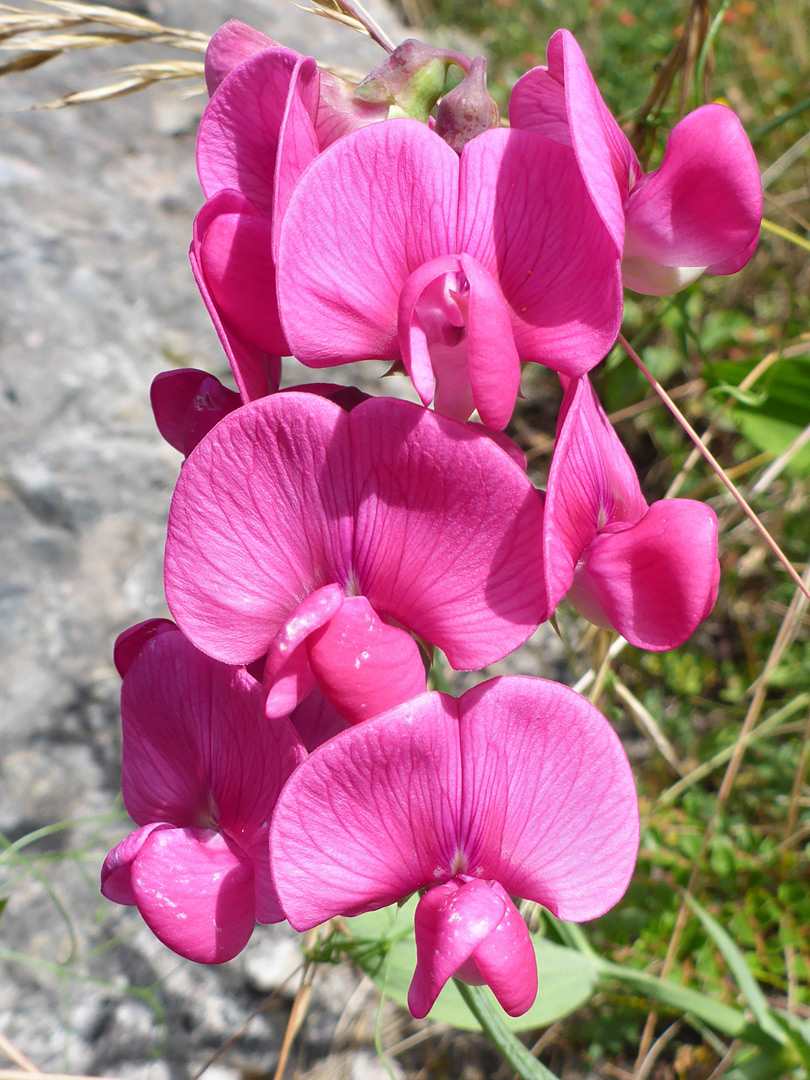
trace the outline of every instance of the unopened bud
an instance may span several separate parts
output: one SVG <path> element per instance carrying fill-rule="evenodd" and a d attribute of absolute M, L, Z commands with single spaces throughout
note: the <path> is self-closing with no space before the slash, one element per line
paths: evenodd
<path fill-rule="evenodd" d="M 415 39 L 408 39 L 402 43 L 359 84 L 355 91 L 356 96 L 365 101 L 387 105 L 395 110 L 394 115 L 411 117 L 427 123 L 432 108 L 445 92 L 449 68 L 454 64 L 467 73 L 471 60 L 465 54 L 428 45 Z"/>
<path fill-rule="evenodd" d="M 438 108 L 435 131 L 459 154 L 465 145 L 478 135 L 499 125 L 500 116 L 498 107 L 486 88 L 486 60 L 481 55 L 473 59 L 465 77 L 459 85 L 443 97 Z"/>

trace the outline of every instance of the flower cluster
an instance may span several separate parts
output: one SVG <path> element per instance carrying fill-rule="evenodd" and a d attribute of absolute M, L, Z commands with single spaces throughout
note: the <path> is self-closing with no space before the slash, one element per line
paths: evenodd
<path fill-rule="evenodd" d="M 114 655 L 122 680 L 124 802 L 138 828 L 108 854 L 101 889 L 111 900 L 135 906 L 162 942 L 192 960 L 217 964 L 238 954 L 258 922 L 288 921 L 299 931 L 421 894 L 415 917 L 417 964 L 408 1000 L 414 1016 L 426 1016 L 448 978 L 488 984 L 507 1013 L 529 1009 L 537 991 L 536 954 L 512 897 L 534 901 L 567 921 L 594 919 L 622 897 L 637 857 L 638 813 L 632 774 L 619 740 L 598 710 L 566 687 L 528 676 L 491 679 L 457 699 L 426 689 L 434 647 L 457 669 L 485 668 L 520 647 L 566 596 L 585 617 L 645 649 L 669 649 L 683 643 L 712 609 L 718 588 L 717 522 L 710 508 L 688 499 L 649 503 L 587 376 L 618 336 L 623 285 L 654 294 L 683 287 L 704 271 L 729 274 L 746 263 L 756 243 L 762 202 L 755 160 L 736 116 L 722 105 L 699 108 L 673 129 L 660 170 L 646 175 L 601 97 L 573 36 L 561 29 L 549 42 L 548 67 L 528 72 L 513 88 L 508 128 L 486 90 L 483 59 L 405 41 L 356 88 L 242 24 L 230 22 L 214 36 L 205 59 L 210 98 L 198 135 L 198 169 L 206 200 L 194 224 L 191 267 L 233 370 L 238 394 L 201 370 L 165 373 L 153 383 L 152 402 L 159 431 L 185 458 L 171 506 L 165 561 L 166 595 L 173 619 L 144 622 L 120 635 Z M 564 394 L 546 492 L 533 489 L 520 451 L 505 434 L 527 360 L 558 371 Z M 387 359 L 408 372 L 421 405 L 317 382 L 280 392 L 281 355 L 317 368 L 366 359 Z"/>

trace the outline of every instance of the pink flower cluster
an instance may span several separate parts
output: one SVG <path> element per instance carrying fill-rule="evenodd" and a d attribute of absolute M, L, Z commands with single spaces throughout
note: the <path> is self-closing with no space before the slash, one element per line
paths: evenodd
<path fill-rule="evenodd" d="M 195 222 L 190 262 L 230 362 L 239 393 L 198 370 L 167 373 L 154 380 L 151 399 L 160 433 L 186 457 L 171 505 L 165 561 L 166 596 L 174 621 L 154 619 L 121 634 L 114 651 L 122 686 L 124 801 L 138 828 L 108 854 L 101 889 L 111 900 L 135 906 L 162 942 L 192 960 L 217 964 L 239 953 L 258 922 L 288 921 L 300 931 L 421 894 L 415 917 L 417 964 L 408 1001 L 415 1016 L 425 1016 L 449 977 L 489 985 L 507 1013 L 528 1010 L 538 989 L 534 949 L 512 896 L 538 902 L 563 920 L 591 920 L 619 901 L 632 873 L 639 838 L 633 778 L 621 744 L 602 714 L 573 691 L 545 680 L 508 676 L 487 681 L 457 699 L 425 689 L 434 647 L 457 669 L 483 669 L 522 645 L 566 596 L 585 617 L 645 649 L 669 649 L 683 643 L 712 609 L 718 588 L 717 522 L 710 508 L 688 499 L 649 503 L 586 375 L 614 343 L 622 316 L 622 284 L 653 293 L 683 286 L 704 270 L 725 274 L 745 264 L 756 242 L 761 204 L 755 160 L 735 115 L 720 105 L 697 110 L 674 129 L 660 170 L 644 176 L 621 130 L 607 111 L 573 36 L 560 30 L 549 44 L 549 66 L 529 72 L 514 87 L 506 129 L 484 87 L 483 62 L 406 41 L 356 89 L 244 25 L 230 22 L 214 36 L 205 61 L 211 98 L 198 133 L 198 168 L 206 200 Z M 547 491 L 534 490 L 519 450 L 502 432 L 513 412 L 523 360 L 557 370 L 565 390 Z M 280 357 L 291 353 L 313 368 L 372 358 L 398 362 L 410 375 L 421 405 L 321 383 L 279 392 Z M 459 88 L 442 96 L 447 67 L 466 73 Z"/>

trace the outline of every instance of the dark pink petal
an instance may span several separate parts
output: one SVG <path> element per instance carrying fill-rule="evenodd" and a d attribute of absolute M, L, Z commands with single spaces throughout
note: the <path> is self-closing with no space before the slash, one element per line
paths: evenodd
<path fill-rule="evenodd" d="M 354 95 L 354 85 L 328 71 L 320 70 L 320 100 L 316 123 L 316 131 L 320 148 L 324 149 L 341 136 L 368 124 L 386 119 L 388 115 L 388 106 L 364 101 Z"/>
<path fill-rule="evenodd" d="M 293 352 L 305 364 L 316 367 L 370 358 L 398 359 L 397 318 L 400 291 L 412 272 L 431 259 L 454 251 L 458 179 L 458 156 L 437 136 L 417 121 L 397 120 L 371 124 L 338 140 L 316 159 L 296 185 L 281 226 L 278 266 L 278 290 L 284 328 Z"/>
<path fill-rule="evenodd" d="M 279 144 L 288 114 L 294 129 L 288 154 L 297 160 L 300 140 L 311 146 L 311 157 L 318 152 L 313 128 L 318 107 L 318 76 L 315 61 L 291 50 L 279 47 L 265 50 L 244 61 L 227 76 L 209 103 L 202 118 L 197 139 L 197 165 L 200 181 L 207 199 L 224 190 L 237 190 L 266 217 L 272 219 L 277 208 L 276 178 Z"/>
<path fill-rule="evenodd" d="M 220 419 L 240 406 L 241 400 L 238 394 L 226 388 L 218 379 L 206 372 L 195 369 L 177 369 L 160 373 L 153 379 L 150 390 L 151 403 L 157 427 L 164 439 L 186 457 Z"/>
<path fill-rule="evenodd" d="M 176 825 L 224 830 L 234 842 L 251 844 L 255 831 L 266 829 L 280 790 L 305 753 L 288 721 L 265 722 L 262 689 L 244 670 L 219 663 L 197 651 L 178 630 L 158 635 L 146 643 L 127 671 L 122 688 L 123 752 L 122 786 L 126 808 L 138 825 L 161 821 Z"/>
<path fill-rule="evenodd" d="M 121 633 L 116 639 L 113 649 L 113 658 L 115 666 L 122 680 L 135 658 L 139 654 L 146 643 L 153 637 L 167 631 L 176 631 L 177 627 L 171 620 L 159 618 L 144 621 L 129 628 Z"/>
<path fill-rule="evenodd" d="M 235 19 L 231 19 L 216 31 L 209 42 L 205 56 L 205 72 L 206 84 L 209 96 L 213 95 L 221 83 L 231 70 L 256 53 L 269 48 L 279 47 L 278 43 L 254 28 Z"/>
<path fill-rule="evenodd" d="M 426 671 L 419 648 L 413 638 L 406 631 L 383 622 L 363 595 L 344 598 L 341 608 L 307 638 L 307 653 L 316 682 L 338 713 L 350 723 L 359 723 L 423 693 L 426 688 Z"/>
<path fill-rule="evenodd" d="M 349 727 L 348 723 L 325 698 L 320 688 L 316 686 L 312 691 L 290 715 L 290 720 L 306 749 L 310 752 Z"/>
<path fill-rule="evenodd" d="M 476 985 L 479 981 L 489 986 L 501 1006 L 509 1015 L 518 1016 L 528 1011 L 536 999 L 538 984 L 537 959 L 526 924 L 504 889 L 498 882 L 489 882 L 487 886 L 505 902 L 505 913 L 498 924 L 475 949 L 470 960 L 456 973 L 456 977 Z"/>
<path fill-rule="evenodd" d="M 280 377 L 280 358 L 276 355 L 269 355 L 243 339 L 236 330 L 227 323 L 219 309 L 210 291 L 201 262 L 201 249 L 204 236 L 209 223 L 222 213 L 243 213 L 248 203 L 237 191 L 223 191 L 204 204 L 195 219 L 193 237 L 189 252 L 189 258 L 196 283 L 232 369 L 242 401 L 246 402 L 264 396 L 278 388 Z"/>
<path fill-rule="evenodd" d="M 536 549 L 542 526 L 542 505 L 525 474 L 490 440 L 465 426 L 409 403 L 376 398 L 356 408 L 348 417 L 354 457 L 356 504 L 353 565 L 359 588 L 378 614 L 387 616 L 444 651 L 453 667 L 475 669 L 495 661 L 522 643 L 548 614 L 541 560 Z"/>
<path fill-rule="evenodd" d="M 710 104 L 697 109 L 682 120 L 670 134 L 661 168 L 637 182 L 626 204 L 627 229 L 624 252 L 625 257 L 641 257 L 671 267 L 705 267 L 728 260 L 750 249 L 759 229 L 762 212 L 761 184 L 756 159 L 748 139 L 736 115 L 724 105 Z"/>
<path fill-rule="evenodd" d="M 460 796 L 458 725 L 454 700 L 428 693 L 377 718 L 355 726 L 313 752 L 288 781 L 280 797 L 272 823 L 270 848 L 273 876 L 283 910 L 295 929 L 309 929 L 336 915 L 350 915 L 380 908 L 438 880 L 450 877 L 457 836 L 456 814 Z"/>
<path fill-rule="evenodd" d="M 254 213 L 222 213 L 212 217 L 201 240 L 199 254 L 202 270 L 213 299 L 226 322 L 236 329 L 242 339 L 264 352 L 275 355 L 286 355 L 290 352 L 280 324 L 276 294 L 275 268 L 272 257 L 272 226 L 269 220 Z"/>
<path fill-rule="evenodd" d="M 710 612 L 716 599 L 719 576 L 717 553 L 717 519 L 712 509 L 702 503 L 686 499 L 670 499 L 652 504 L 647 513 L 635 526 L 621 531 L 603 533 L 594 540 L 576 572 L 569 599 L 587 618 L 615 629 L 637 647 L 652 650 L 666 650 L 682 644 Z"/>
<path fill-rule="evenodd" d="M 414 918 L 417 964 L 408 994 L 408 1006 L 414 1017 L 421 1019 L 427 1015 L 447 981 L 471 958 L 474 951 L 500 923 L 511 901 L 505 900 L 484 881 L 454 879 L 444 884 L 430 888 L 419 901 Z M 474 976 L 470 981 L 479 985 L 483 980 Z"/>
<path fill-rule="evenodd" d="M 287 387 L 279 392 L 289 392 L 308 393 L 323 397 L 336 403 L 345 411 L 349 412 L 360 403 L 369 399 L 371 395 L 354 386 L 346 386 L 337 384 L 314 382 Z"/>
<path fill-rule="evenodd" d="M 255 919 L 262 924 L 271 924 L 284 921 L 286 917 L 281 906 L 273 881 L 270 864 L 269 839 L 269 819 L 267 827 L 257 830 L 249 840 L 245 840 L 241 846 L 250 859 L 254 875 L 255 897 Z"/>
<path fill-rule="evenodd" d="M 101 868 L 101 892 L 107 899 L 120 904 L 130 906 L 135 905 L 137 901 L 132 888 L 131 876 L 132 864 L 139 853 L 147 837 L 156 829 L 172 829 L 171 825 L 164 823 L 153 823 L 144 826 L 131 833 L 108 853 Z"/>
<path fill-rule="evenodd" d="M 306 644 L 307 637 L 329 620 L 340 607 L 344 599 L 342 590 L 336 583 L 318 589 L 299 604 L 270 645 L 264 669 L 263 682 L 268 695 L 265 704 L 265 714 L 270 718 L 286 716 L 312 692 L 314 685 L 314 678 L 310 665 Z"/>
<path fill-rule="evenodd" d="M 619 258 L 616 246 L 603 225 L 587 191 L 572 150 L 530 131 L 499 129 L 483 133 L 465 147 L 461 157 L 458 240 L 459 249 L 473 256 L 497 282 L 510 308 L 515 344 L 521 359 L 539 362 L 569 375 L 583 374 L 603 358 L 615 339 L 621 321 L 622 301 Z"/>
<path fill-rule="evenodd" d="M 547 52 L 548 68 L 536 68 L 526 74 L 515 84 L 510 97 L 509 116 L 512 127 L 531 130 L 573 148 L 585 183 L 596 207 L 617 248 L 621 252 L 624 236 L 624 204 L 631 186 L 640 172 L 638 162 L 626 137 L 605 105 L 579 45 L 568 30 L 559 30 L 550 39 Z"/>
<path fill-rule="evenodd" d="M 250 862 L 217 833 L 204 829 L 157 829 L 146 838 L 132 866 L 132 889 L 139 911 L 152 932 L 166 945 L 180 955 L 200 963 L 212 964 L 225 962 L 239 953 L 250 938 L 255 922 L 254 877 Z"/>
<path fill-rule="evenodd" d="M 729 275 L 737 272 L 745 266 L 753 255 L 758 244 L 759 238 L 759 230 L 752 239 L 748 246 L 732 257 L 722 260 L 707 267 L 707 273 L 718 275 Z"/>
<path fill-rule="evenodd" d="M 467 863 L 461 872 L 499 882 L 509 894 L 539 902 L 561 919 L 585 921 L 603 914 L 623 896 L 635 865 L 639 831 L 637 799 L 631 771 L 621 743 L 604 716 L 577 693 L 553 682 L 518 676 L 496 678 L 469 690 L 459 701 L 463 788 L 463 807 L 460 826 Z"/>
<path fill-rule="evenodd" d="M 353 509 L 351 455 L 344 429 L 349 417 L 338 405 L 312 394 L 283 393 L 257 401 L 226 417 L 188 459 L 177 484 L 170 513 L 165 568 L 167 599 L 182 629 L 203 649 L 230 663 L 249 663 L 264 654 L 303 598 L 323 585 L 349 582 Z"/>
<path fill-rule="evenodd" d="M 633 465 L 611 425 L 587 377 L 570 381 L 566 389 L 558 420 L 557 433 L 546 493 L 543 544 L 547 588 L 553 607 L 563 598 L 572 584 L 575 569 L 581 557 L 601 529 L 616 522 L 635 524 L 648 510 Z"/>

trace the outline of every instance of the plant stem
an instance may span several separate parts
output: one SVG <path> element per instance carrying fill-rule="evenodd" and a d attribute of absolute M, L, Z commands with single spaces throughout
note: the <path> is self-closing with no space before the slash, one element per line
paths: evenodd
<path fill-rule="evenodd" d="M 504 1059 L 523 1080 L 558 1080 L 558 1078 L 541 1064 L 507 1026 L 500 1008 L 485 988 L 481 986 L 471 986 L 458 980 L 453 980 L 466 1004 L 492 1043 Z"/>

